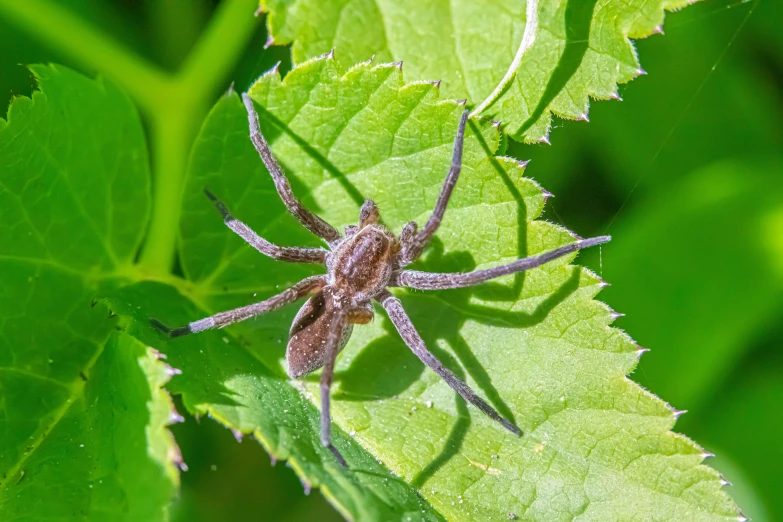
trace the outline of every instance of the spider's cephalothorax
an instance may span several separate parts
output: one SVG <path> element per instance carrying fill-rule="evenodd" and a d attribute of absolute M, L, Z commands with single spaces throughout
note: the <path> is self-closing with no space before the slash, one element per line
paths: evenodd
<path fill-rule="evenodd" d="M 349 339 L 353 325 L 370 323 L 374 315 L 372 301 L 380 303 L 404 341 L 419 359 L 439 375 L 463 398 L 516 435 L 521 435 L 520 429 L 508 420 L 502 417 L 428 350 L 397 298 L 388 291 L 387 287 L 405 287 L 423 290 L 451 289 L 477 285 L 488 280 L 533 268 L 577 250 L 609 241 L 609 236 L 584 239 L 542 254 L 488 269 L 462 273 L 431 273 L 404 269 L 417 259 L 432 238 L 442 219 L 460 173 L 464 132 L 468 113 L 463 111 L 454 145 L 451 168 L 432 214 L 421 231 L 411 222 L 404 226 L 398 239 L 378 222 L 378 209 L 373 201 L 367 199 L 361 208 L 358 225 L 347 227 L 343 237 L 335 228 L 304 208 L 294 196 L 287 178 L 273 156 L 260 130 L 253 102 L 246 93 L 241 96 L 248 112 L 251 139 L 274 181 L 277 192 L 288 209 L 303 225 L 326 242 L 329 248 L 281 247 L 268 242 L 230 214 L 226 207 L 209 191 L 204 191 L 216 206 L 227 226 L 264 255 L 287 262 L 318 263 L 326 266 L 327 273 L 306 278 L 283 292 L 263 301 L 192 322 L 183 327 L 172 329 L 153 319 L 152 324 L 172 337 L 223 327 L 276 309 L 310 295 L 293 321 L 286 353 L 289 376 L 297 378 L 323 367 L 321 378 L 321 441 L 344 466 L 344 459 L 331 442 L 330 393 L 336 358 Z"/>

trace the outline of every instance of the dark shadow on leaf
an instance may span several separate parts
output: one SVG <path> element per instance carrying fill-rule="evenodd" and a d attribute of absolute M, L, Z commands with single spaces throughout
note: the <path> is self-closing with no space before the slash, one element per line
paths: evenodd
<path fill-rule="evenodd" d="M 518 258 L 523 258 L 527 256 L 527 224 L 528 212 L 524 199 L 504 168 L 497 159 L 475 123 L 471 119 L 469 127 L 487 156 L 492 167 L 500 178 L 517 204 L 517 252 Z M 512 301 L 520 294 L 524 282 L 525 272 L 519 272 L 513 275 L 513 283 L 510 287 L 492 282 L 480 286 L 475 289 L 477 297 L 487 300 Z M 475 263 L 469 268 L 463 268 L 463 270 L 471 270 L 475 268 Z"/>
<path fill-rule="evenodd" d="M 511 283 L 487 282 L 477 287 L 436 292 L 412 292 L 400 298 L 427 346 L 443 363 L 462 379 L 468 374 L 489 402 L 505 417 L 516 423 L 514 414 L 492 382 L 491 376 L 483 367 L 466 340 L 460 333 L 465 321 L 472 320 L 482 324 L 508 328 L 527 328 L 544 321 L 551 311 L 579 287 L 580 268 L 574 267 L 569 277 L 530 313 L 512 311 L 487 304 L 476 304 L 476 299 L 489 303 L 515 302 L 523 290 L 525 272 L 514 274 Z M 336 375 L 340 390 L 334 399 L 351 400 L 377 400 L 393 397 L 405 391 L 417 380 L 425 368 L 403 343 L 388 319 L 384 317 L 384 328 L 388 335 L 373 341 L 358 354 L 347 369 Z M 458 417 L 440 453 L 413 480 L 414 487 L 420 487 L 450 459 L 458 454 L 471 423 L 471 415 L 463 398 L 456 396 Z M 479 141 L 491 163 L 517 204 L 517 251 L 520 258 L 527 256 L 527 225 L 528 213 L 524 199 L 472 121 L 469 127 Z M 425 258 L 417 263 L 416 268 L 431 272 L 453 272 L 470 271 L 477 267 L 471 252 L 451 252 L 445 255 L 443 243 L 436 237 L 427 251 Z M 445 341 L 451 349 L 452 354 L 440 348 L 437 341 Z"/>
<path fill-rule="evenodd" d="M 373 341 L 361 349 L 348 369 L 335 374 L 336 381 L 340 382 L 339 390 L 332 396 L 337 400 L 350 400 L 355 401 L 376 400 L 380 397 L 392 397 L 405 391 L 419 378 L 424 369 L 423 365 L 413 353 L 402 342 L 390 321 L 383 317 L 383 325 L 387 335 Z M 378 315 L 383 316 L 382 310 Z"/>
<path fill-rule="evenodd" d="M 452 458 L 458 454 L 464 441 L 465 436 L 471 425 L 471 418 L 466 403 L 461 397 L 457 396 L 457 409 L 458 413 L 457 420 L 453 426 L 451 432 L 440 453 L 423 469 L 413 478 L 411 485 L 416 488 L 420 488 L 445 464 Z"/>
<path fill-rule="evenodd" d="M 588 48 L 590 31 L 594 10 L 597 0 L 568 0 L 565 12 L 565 19 L 566 41 L 565 47 L 552 74 L 549 79 L 542 97 L 528 119 L 512 134 L 521 135 L 535 124 L 558 94 L 563 90 L 568 82 L 578 69 Z"/>
<path fill-rule="evenodd" d="M 256 109 L 258 112 L 261 126 L 266 121 L 270 122 L 280 131 L 289 137 L 309 156 L 319 163 L 331 176 L 337 180 L 348 195 L 354 202 L 359 207 L 366 199 L 342 172 L 332 163 L 304 139 L 291 130 L 289 126 L 282 122 L 275 116 L 260 105 L 256 104 Z"/>

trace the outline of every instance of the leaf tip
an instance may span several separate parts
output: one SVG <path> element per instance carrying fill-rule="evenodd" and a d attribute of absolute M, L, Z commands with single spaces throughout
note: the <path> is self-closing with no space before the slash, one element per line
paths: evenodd
<path fill-rule="evenodd" d="M 622 101 L 622 99 L 617 91 L 616 91 L 609 94 L 608 99 L 611 100 Z"/>
<path fill-rule="evenodd" d="M 675 420 L 679 419 L 679 417 L 686 413 L 687 413 L 688 410 L 683 410 L 671 409 L 672 413 L 674 414 Z"/>
<path fill-rule="evenodd" d="M 183 416 L 176 411 L 177 410 L 172 408 L 171 412 L 170 412 L 168 421 L 168 425 L 171 425 L 184 422 L 185 420 Z"/>
<path fill-rule="evenodd" d="M 241 443 L 243 439 L 244 435 L 240 430 L 236 429 L 231 429 L 231 431 L 235 439 L 238 443 Z"/>
<path fill-rule="evenodd" d="M 169 365 L 165 365 L 165 372 L 169 377 L 173 377 L 173 376 L 182 374 L 182 372 L 180 369 L 172 367 Z"/>
<path fill-rule="evenodd" d="M 589 118 L 587 113 L 584 113 L 579 115 L 575 118 L 575 121 L 580 121 L 589 122 Z"/>
<path fill-rule="evenodd" d="M 613 310 L 612 310 L 610 314 L 612 321 L 614 321 L 621 317 L 624 317 L 625 315 L 624 313 L 620 313 Z"/>
<path fill-rule="evenodd" d="M 269 34 L 263 48 L 267 49 L 272 46 L 275 45 L 275 41 L 273 35 Z M 258 11 L 256 15 L 257 17 L 258 15 Z"/>
<path fill-rule="evenodd" d="M 664 33 L 662 26 L 662 24 L 660 24 L 654 28 L 651 32 L 650 34 L 652 35 L 659 34 L 663 35 Z"/>

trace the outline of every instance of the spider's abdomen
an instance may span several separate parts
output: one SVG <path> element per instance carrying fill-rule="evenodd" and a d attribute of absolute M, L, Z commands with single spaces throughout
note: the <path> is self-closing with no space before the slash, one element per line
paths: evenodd
<path fill-rule="evenodd" d="M 395 242 L 394 236 L 381 226 L 373 224 L 364 227 L 337 247 L 331 257 L 329 265 L 331 279 L 330 283 L 342 294 L 352 296 L 355 301 L 368 300 L 384 289 L 388 282 L 392 271 L 392 259 Z"/>
<path fill-rule="evenodd" d="M 288 375 L 295 379 L 321 368 L 324 364 L 327 337 L 336 313 L 330 292 L 324 290 L 320 291 L 309 299 L 302 307 L 295 318 L 290 333 L 290 338 L 287 346 L 286 357 L 288 364 Z M 350 337 L 353 325 L 346 322 L 338 346 L 338 353 L 345 346 Z"/>

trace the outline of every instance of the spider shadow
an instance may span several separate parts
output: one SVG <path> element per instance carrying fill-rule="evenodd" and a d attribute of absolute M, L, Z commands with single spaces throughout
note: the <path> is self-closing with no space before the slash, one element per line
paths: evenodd
<path fill-rule="evenodd" d="M 527 328 L 544 321 L 552 310 L 578 288 L 580 271 L 575 267 L 566 281 L 531 312 L 512 311 L 491 304 L 516 301 L 523 291 L 525 272 L 516 273 L 511 279 L 511 283 L 488 282 L 476 287 L 424 293 L 411 293 L 400 298 L 429 350 L 461 379 L 469 375 L 487 399 L 501 415 L 516 423 L 515 415 L 493 384 L 490 376 L 476 357 L 468 343 L 460 332 L 468 319 L 482 324 L 510 328 Z M 354 358 L 349 367 L 335 375 L 341 390 L 335 395 L 335 399 L 348 400 L 378 400 L 395 396 L 405 391 L 418 380 L 424 370 L 424 366 L 402 341 L 391 323 L 380 311 L 386 335 L 371 342 Z M 420 487 L 459 452 L 472 421 L 465 401 L 456 395 L 457 419 L 440 453 L 413 478 L 413 486 Z M 436 238 L 430 246 L 427 257 L 416 267 L 430 272 L 456 272 L 473 270 L 477 266 L 473 256 L 467 252 L 445 253 L 443 244 Z M 493 167 L 504 182 L 517 205 L 517 253 L 520 258 L 527 256 L 527 208 L 523 198 L 500 163 L 493 155 L 480 133 L 471 122 L 471 128 L 484 148 Z M 452 355 L 438 345 L 441 340 L 451 349 Z M 476 303 L 476 298 L 488 304 Z"/>
<path fill-rule="evenodd" d="M 482 324 L 510 328 L 527 328 L 544 321 L 550 312 L 578 288 L 580 269 L 574 267 L 569 278 L 554 292 L 529 313 L 504 310 L 471 302 L 478 293 L 490 293 L 493 287 L 497 292 L 495 296 L 506 294 L 510 289 L 501 285 L 490 285 L 481 292 L 471 289 L 465 289 L 407 295 L 400 298 L 429 350 L 447 367 L 463 380 L 470 376 L 490 404 L 503 416 L 516 424 L 515 415 L 494 385 L 490 376 L 460 332 L 465 323 L 469 320 Z M 337 400 L 379 400 L 395 397 L 411 387 L 421 376 L 426 368 L 403 342 L 383 311 L 379 311 L 386 334 L 365 346 L 353 360 L 348 368 L 336 374 L 335 379 L 340 383 L 339 390 L 333 397 Z M 414 487 L 420 487 L 441 467 L 459 452 L 471 424 L 471 417 L 466 402 L 456 393 L 457 419 L 441 451 L 413 480 Z M 467 257 L 463 252 L 443 258 Z M 450 350 L 443 349 L 441 342 L 445 343 Z"/>

